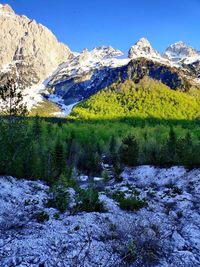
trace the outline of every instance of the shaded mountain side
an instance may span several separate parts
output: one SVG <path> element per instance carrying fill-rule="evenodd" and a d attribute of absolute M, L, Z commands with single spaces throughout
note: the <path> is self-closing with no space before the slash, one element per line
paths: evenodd
<path fill-rule="evenodd" d="M 191 72 L 199 79 L 200 79 L 200 60 L 198 60 L 194 62 L 187 65 L 184 65 L 184 68 L 186 68 Z"/>
<path fill-rule="evenodd" d="M 102 68 L 94 71 L 88 71 L 83 75 L 69 79 L 65 81 L 59 82 L 55 84 L 49 84 L 49 91 L 61 95 L 65 99 L 66 103 L 71 103 L 79 101 L 87 98 L 104 88 L 119 80 L 123 82 L 127 80 L 131 80 L 135 83 L 138 83 L 146 76 L 155 80 L 161 81 L 162 83 L 175 90 L 180 89 L 183 91 L 187 91 L 193 84 L 191 77 L 189 78 L 190 68 L 187 72 L 170 66 L 164 65 L 158 62 L 154 62 L 148 59 L 143 58 L 139 58 L 130 61 L 127 65 L 115 68 L 107 67 Z"/>

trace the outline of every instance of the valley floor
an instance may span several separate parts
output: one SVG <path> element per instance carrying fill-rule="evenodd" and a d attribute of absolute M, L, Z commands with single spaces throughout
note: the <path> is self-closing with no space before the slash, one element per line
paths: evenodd
<path fill-rule="evenodd" d="M 166 169 L 161 169 L 149 166 L 142 166 L 137 168 L 125 169 L 121 175 L 123 179 L 120 183 L 110 181 L 106 183 L 100 179 L 95 179 L 100 192 L 100 198 L 104 203 L 106 211 L 102 213 L 95 212 L 91 213 L 81 212 L 73 215 L 68 211 L 58 216 L 58 211 L 52 208 L 45 207 L 44 201 L 47 197 L 48 186 L 39 181 L 18 180 L 12 177 L 0 177 L 0 266 L 5 267 L 18 266 L 23 267 L 27 266 L 36 267 L 58 266 L 62 267 L 69 266 L 82 266 L 89 267 L 102 266 L 106 267 L 125 266 L 189 267 L 196 267 L 200 265 L 200 168 L 188 171 L 182 167 L 173 167 Z M 124 192 L 127 197 L 134 195 L 146 201 L 148 205 L 136 212 L 129 212 L 121 209 L 111 195 L 119 191 Z M 39 211 L 49 215 L 49 220 L 40 223 L 34 217 Z M 70 188 L 70 205 L 73 205 L 74 190 Z M 84 181 L 80 182 L 82 187 L 87 187 L 87 176 Z"/>

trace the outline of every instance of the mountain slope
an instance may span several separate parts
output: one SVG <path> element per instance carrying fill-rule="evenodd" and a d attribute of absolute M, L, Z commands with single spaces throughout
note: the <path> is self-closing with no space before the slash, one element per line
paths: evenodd
<path fill-rule="evenodd" d="M 176 61 L 171 57 L 169 57 L 169 52 L 162 56 L 153 48 L 147 39 L 141 38 L 129 51 L 129 58 L 122 59 L 115 56 L 121 56 L 122 53 L 112 48 L 101 47 L 95 49 L 90 52 L 86 50 L 82 52 L 82 53 L 61 65 L 48 84 L 49 91 L 62 97 L 66 104 L 70 104 L 75 103 L 87 98 L 115 82 L 119 80 L 124 81 L 130 79 L 137 83 L 146 76 L 153 79 L 161 81 L 172 89 L 181 89 L 182 91 L 186 91 L 191 87 L 198 87 L 199 68 L 193 63 L 189 65 L 180 61 Z M 174 50 L 173 54 L 175 58 L 175 53 L 180 54 L 182 50 L 178 48 L 178 44 L 171 46 Z M 185 44 L 184 49 L 186 57 L 191 57 L 192 53 L 190 48 L 186 48 Z M 102 52 L 97 53 L 102 56 L 97 56 L 96 54 L 98 50 Z"/>
<path fill-rule="evenodd" d="M 132 80 L 135 84 L 146 76 L 155 80 L 161 81 L 172 89 L 186 91 L 191 87 L 200 87 L 200 53 L 191 47 L 181 42 L 175 43 L 168 48 L 163 55 L 157 52 L 151 45 L 147 39 L 142 38 L 134 45 L 129 50 L 128 57 L 124 57 L 122 52 L 109 46 L 103 46 L 97 47 L 90 51 L 84 49 L 82 53 L 71 52 L 67 46 L 58 42 L 56 38 L 49 29 L 24 16 L 16 15 L 9 5 L 0 5 L 0 24 L 1 22 L 0 35 L 1 39 L 0 46 L 0 82 L 3 83 L 11 76 L 18 80 L 18 83 L 22 83 L 26 89 L 23 91 L 24 101 L 28 103 L 28 108 L 31 109 L 45 98 L 56 103 L 58 107 L 62 110 L 64 115 L 68 114 L 74 104 L 88 98 L 92 95 L 118 81 Z"/>
<path fill-rule="evenodd" d="M 48 85 L 50 91 L 62 96 L 65 100 L 65 103 L 69 104 L 81 101 L 87 98 L 108 86 L 116 82 L 120 79 L 122 81 L 131 80 L 137 83 L 146 76 L 156 80 L 160 80 L 161 81 L 172 89 L 177 89 L 179 88 L 186 92 L 193 84 L 192 77 L 195 78 L 195 76 L 187 76 L 190 71 L 189 68 L 186 73 L 186 71 L 180 70 L 174 67 L 157 62 L 153 62 L 152 60 L 145 58 L 138 58 L 127 61 L 125 60 L 116 60 L 117 64 L 114 66 L 99 65 L 95 65 L 93 69 L 91 65 L 87 66 L 82 72 L 80 67 L 75 75 L 71 75 L 67 68 L 69 68 L 70 64 L 66 64 L 65 70 L 62 68 L 53 78 Z"/>
<path fill-rule="evenodd" d="M 183 63 L 188 64 L 189 64 L 198 60 L 200 60 L 200 52 L 199 52 L 190 46 L 188 46 L 183 42 L 181 41 L 174 44 L 173 44 L 167 48 L 163 56 L 164 57 L 173 62 L 179 64 Z"/>
<path fill-rule="evenodd" d="M 22 61 L 31 63 L 36 71 L 40 80 L 41 81 L 47 78 L 50 73 L 61 63 L 67 60 L 71 52 L 68 47 L 63 44 L 59 43 L 56 38 L 49 29 L 40 24 L 36 23 L 36 20 L 31 20 L 24 16 L 20 16 L 15 14 L 11 7 L 7 5 L 0 6 L 0 25 L 1 23 L 0 32 L 1 39 L 0 46 L 0 68 L 6 68 L 9 64 L 13 64 L 19 61 Z"/>
<path fill-rule="evenodd" d="M 87 100 L 75 107 L 71 115 L 72 117 L 80 119 L 99 119 L 132 118 L 146 118 L 169 119 L 181 119 L 190 120 L 200 118 L 200 95 L 197 90 L 197 94 L 189 94 L 178 91 L 173 91 L 168 87 L 159 82 L 153 81 L 154 80 L 143 79 L 137 86 L 131 81 L 126 81 L 123 83 L 117 83 L 101 91 Z"/>

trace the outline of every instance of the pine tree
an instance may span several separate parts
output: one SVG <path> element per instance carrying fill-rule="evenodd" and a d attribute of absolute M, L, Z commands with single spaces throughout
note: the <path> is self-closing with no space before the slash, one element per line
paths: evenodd
<path fill-rule="evenodd" d="M 191 163 L 192 165 L 194 160 L 193 155 L 193 145 L 191 136 L 189 132 L 187 132 L 186 136 L 184 138 L 180 138 L 177 143 L 177 152 L 179 160 L 179 163 L 184 165 L 188 167 L 190 167 Z"/>
<path fill-rule="evenodd" d="M 64 150 L 62 143 L 59 141 L 57 141 L 55 145 L 54 152 L 54 156 L 55 170 L 56 176 L 58 176 L 59 177 L 62 173 L 66 171 L 66 166 Z"/>
<path fill-rule="evenodd" d="M 130 166 L 134 166 L 138 164 L 139 152 L 139 147 L 135 137 L 133 135 L 129 135 L 122 140 L 122 144 L 120 150 L 120 154 L 122 162 L 126 165 Z"/>
<path fill-rule="evenodd" d="M 177 160 L 177 139 L 176 134 L 173 129 L 174 128 L 170 127 L 169 135 L 166 146 L 166 157 L 168 160 L 166 161 L 170 164 L 175 164 Z"/>
<path fill-rule="evenodd" d="M 35 116 L 32 128 L 32 132 L 33 136 L 34 139 L 38 140 L 41 134 L 41 123 L 40 119 L 38 115 L 36 115 L 36 118 Z"/>
<path fill-rule="evenodd" d="M 16 116 L 25 116 L 29 113 L 28 112 L 26 103 L 24 103 L 22 93 L 20 89 L 19 88 L 18 82 L 12 78 L 9 78 L 5 84 L 0 86 L 0 90 L 1 104 L 0 103 L 1 109 L 1 113 L 4 115 L 8 115 L 9 117 Z"/>

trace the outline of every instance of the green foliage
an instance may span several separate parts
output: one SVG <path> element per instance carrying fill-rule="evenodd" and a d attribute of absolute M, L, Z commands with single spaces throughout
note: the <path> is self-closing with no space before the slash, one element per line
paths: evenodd
<path fill-rule="evenodd" d="M 42 223 L 49 220 L 49 215 L 44 211 L 40 212 L 38 212 L 35 216 L 36 219 L 38 223 Z"/>
<path fill-rule="evenodd" d="M 50 197 L 47 201 L 46 206 L 48 207 L 52 207 L 57 209 L 61 212 L 64 213 L 67 208 L 69 199 L 69 195 L 67 191 L 67 187 L 66 185 L 62 183 L 62 177 L 61 180 L 57 182 L 54 186 L 51 187 Z"/>
<path fill-rule="evenodd" d="M 79 191 L 76 200 L 77 203 L 75 209 L 74 207 L 74 212 L 80 211 L 93 212 L 101 212 L 105 211 L 105 209 L 103 204 L 104 203 L 99 200 L 99 196 L 98 192 L 94 190 L 91 187 L 85 190 L 79 189 Z"/>
<path fill-rule="evenodd" d="M 123 83 L 117 83 L 112 85 L 104 90 L 101 91 L 84 102 L 74 107 L 71 117 L 82 119 L 98 119 L 129 118 L 149 118 L 149 117 L 161 119 L 184 119 L 191 120 L 200 118 L 200 96 L 198 92 L 186 93 L 172 90 L 168 87 L 160 82 L 144 79 L 136 86 L 132 81 L 127 81 Z"/>
<path fill-rule="evenodd" d="M 120 149 L 120 154 L 122 162 L 126 165 L 130 166 L 134 166 L 138 164 L 139 150 L 138 144 L 134 136 L 130 135 L 129 135 L 122 140 L 122 145 Z"/>
<path fill-rule="evenodd" d="M 63 173 L 65 171 L 66 167 L 66 163 L 65 161 L 66 157 L 65 157 L 63 144 L 58 140 L 55 145 L 54 150 L 54 160 L 56 176 L 60 176 L 62 172 Z"/>
<path fill-rule="evenodd" d="M 107 162 L 113 165 L 113 171 L 117 180 L 120 180 L 120 174 L 123 164 L 133 166 L 137 164 L 151 164 L 161 166 L 167 166 L 176 164 L 185 166 L 189 168 L 200 166 L 200 120 L 198 120 L 200 97 L 199 91 L 193 89 L 188 93 L 176 92 L 157 82 L 145 81 L 136 86 L 131 81 L 122 84 L 118 83 L 92 97 L 74 109 L 74 116 L 68 119 L 32 117 L 26 118 L 13 116 L 11 121 L 8 117 L 0 117 L 0 174 L 33 179 L 42 179 L 53 185 L 63 173 L 68 177 L 67 182 L 77 186 L 68 178 L 77 176 L 72 174 L 74 170 L 90 175 L 98 175 L 102 173 L 101 164 L 102 158 L 106 158 Z M 80 117 L 87 118 L 75 112 L 79 109 L 89 112 L 89 118 L 80 120 Z M 120 102 L 121 113 L 118 111 Z M 161 111 L 165 112 L 162 117 Z M 158 108 L 157 104 L 162 106 Z M 116 112 L 114 107 L 116 104 Z"/>
<path fill-rule="evenodd" d="M 53 217 L 54 217 L 55 220 L 59 220 L 60 218 L 60 214 L 59 213 L 55 213 Z"/>
<path fill-rule="evenodd" d="M 28 114 L 26 103 L 24 103 L 22 93 L 19 87 L 19 85 L 18 80 L 11 78 L 12 79 L 8 79 L 6 83 L 0 86 L 0 94 L 1 106 L 0 111 L 1 109 L 1 114 L 10 116 L 24 116 Z"/>
<path fill-rule="evenodd" d="M 113 193 L 112 197 L 118 202 L 121 209 L 129 211 L 136 211 L 147 206 L 147 202 L 143 200 L 142 200 L 135 196 L 126 198 L 124 192 L 118 191 L 114 193 Z"/>

